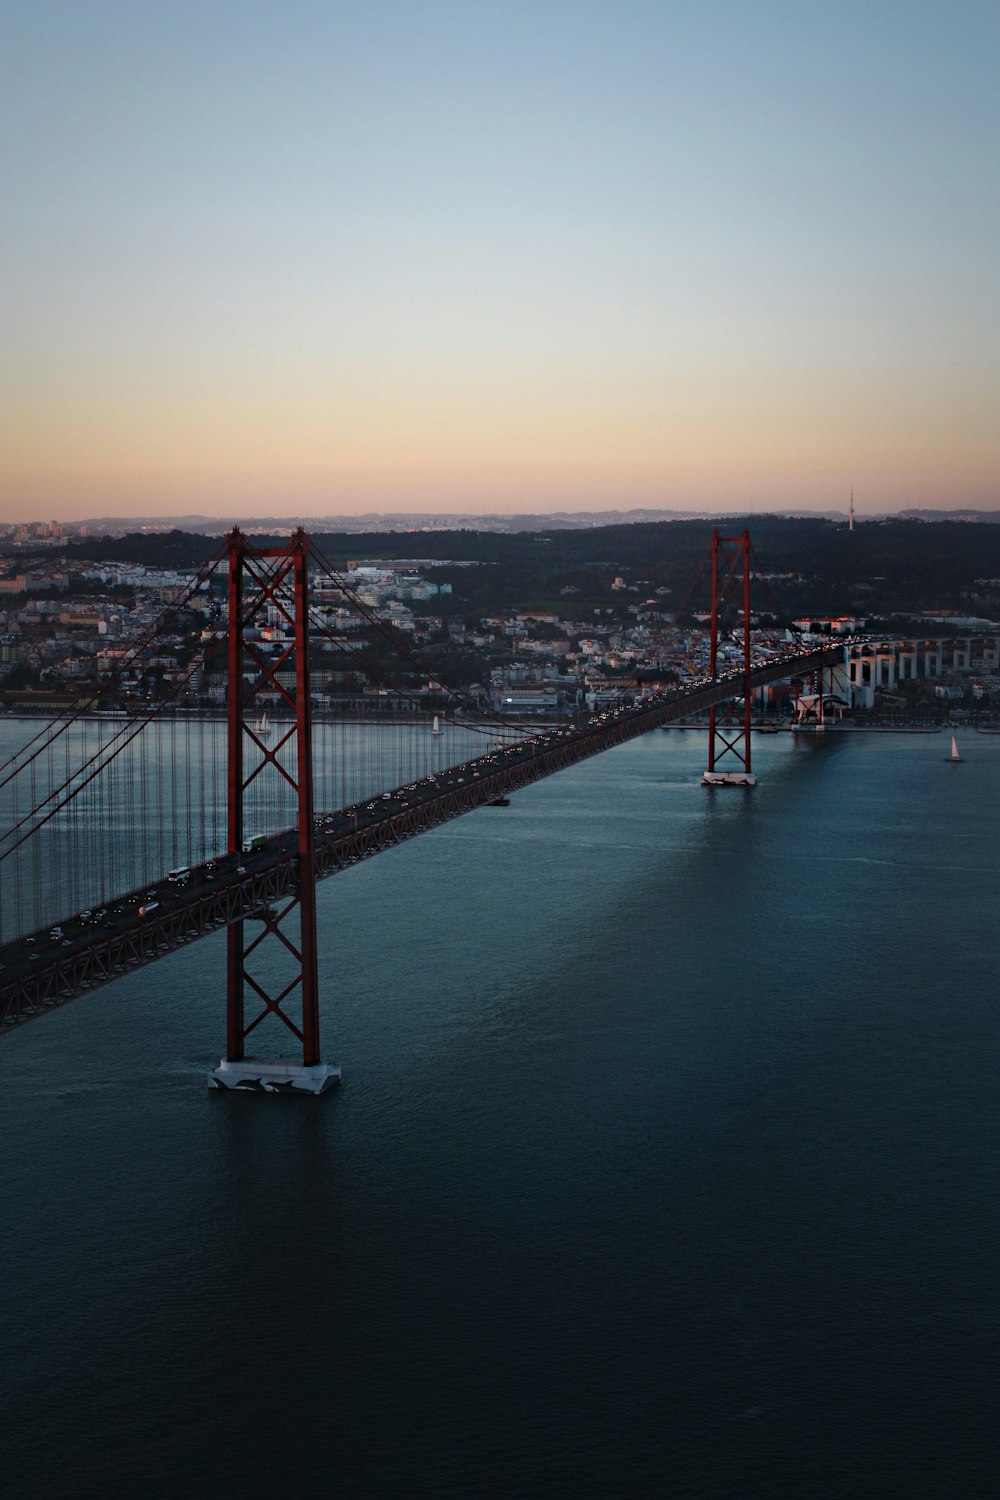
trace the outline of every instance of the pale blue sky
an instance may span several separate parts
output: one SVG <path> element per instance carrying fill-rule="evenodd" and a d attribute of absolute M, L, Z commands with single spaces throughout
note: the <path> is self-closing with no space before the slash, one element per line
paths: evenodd
<path fill-rule="evenodd" d="M 6 0 L 0 11 L 4 354 L 0 516 L 151 510 L 549 509 L 625 505 L 843 504 L 851 481 L 868 510 L 911 503 L 1000 505 L 1000 150 L 1000 4 L 987 3 L 617 0 L 345 4 Z"/>

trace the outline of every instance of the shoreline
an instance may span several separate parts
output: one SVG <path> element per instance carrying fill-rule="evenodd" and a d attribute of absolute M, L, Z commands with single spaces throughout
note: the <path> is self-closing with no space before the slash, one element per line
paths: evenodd
<path fill-rule="evenodd" d="M 940 734 L 950 727 L 954 732 L 957 727 L 974 729 L 978 726 L 931 726 L 828 724 L 820 730 L 814 725 L 803 725 L 751 726 L 751 733 L 790 733 L 794 734 L 867 733 L 910 734 Z M 678 723 L 661 726 L 661 733 L 677 729 L 682 730 L 708 732 L 708 725 L 704 723 Z M 724 728 L 742 727 L 729 725 Z"/>

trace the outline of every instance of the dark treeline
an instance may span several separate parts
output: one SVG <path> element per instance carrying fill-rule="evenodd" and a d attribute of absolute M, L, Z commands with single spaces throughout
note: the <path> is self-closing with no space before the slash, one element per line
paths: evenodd
<path fill-rule="evenodd" d="M 441 597 L 440 611 L 450 613 L 518 607 L 572 608 L 606 598 L 614 577 L 621 576 L 641 594 L 666 587 L 665 608 L 700 607 L 708 597 L 707 573 L 692 592 L 692 582 L 707 553 L 713 523 L 701 519 L 508 534 L 475 531 L 318 533 L 314 541 L 330 562 L 343 567 L 350 560 L 426 558 L 483 564 L 475 568 L 436 568 L 433 579 L 452 583 L 453 595 Z M 1000 579 L 1000 526 L 982 523 L 893 520 L 860 523 L 852 533 L 842 521 L 759 515 L 720 521 L 722 532 L 732 535 L 748 524 L 757 564 L 764 573 L 793 575 L 755 587 L 757 605 L 766 608 L 770 599 L 780 614 L 853 612 L 871 616 L 900 611 L 955 609 L 987 614 L 997 609 L 1000 587 L 975 581 Z M 116 539 L 95 537 L 68 544 L 64 553 L 70 559 L 143 563 L 155 567 L 182 568 L 200 565 L 218 551 L 222 540 L 176 530 L 159 534 L 140 533 Z"/>

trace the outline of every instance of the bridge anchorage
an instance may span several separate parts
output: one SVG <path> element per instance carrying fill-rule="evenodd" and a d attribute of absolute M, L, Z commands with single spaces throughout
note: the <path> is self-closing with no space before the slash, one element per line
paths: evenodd
<path fill-rule="evenodd" d="M 278 780 L 294 799 L 296 826 L 287 843 L 294 844 L 296 879 L 282 903 L 253 913 L 263 928 L 248 940 L 243 916 L 227 927 L 227 1053 L 207 1077 L 210 1088 L 321 1094 L 340 1080 L 341 1069 L 320 1060 L 316 900 L 316 864 L 309 667 L 308 538 L 300 528 L 285 547 L 254 548 L 236 528 L 228 536 L 227 830 L 229 855 L 252 859 L 265 838 L 250 825 L 254 807 L 264 806 L 264 779 Z M 247 1056 L 246 1039 L 270 1015 L 281 1021 L 301 1046 L 301 1059 Z M 276 623 L 290 628 L 293 634 L 276 657 L 264 653 L 260 630 Z M 250 959 L 260 958 L 266 941 L 286 967 L 275 989 L 274 962 L 252 973 Z M 292 715 L 273 730 L 268 727 L 265 704 L 275 698 Z M 247 1022 L 247 997 L 255 1002 L 256 1015 Z"/>
<path fill-rule="evenodd" d="M 707 786 L 755 786 L 756 778 L 751 772 L 751 710 L 753 686 L 752 679 L 750 593 L 750 532 L 745 528 L 739 536 L 723 536 L 714 529 L 711 544 L 711 620 L 710 673 L 713 683 L 718 681 L 719 649 L 720 638 L 733 636 L 732 617 L 738 610 L 742 615 L 742 660 L 743 694 L 742 722 L 735 726 L 720 720 L 715 702 L 709 709 L 708 765 L 701 782 Z M 716 769 L 717 763 L 728 755 L 733 758 L 722 771 Z"/>

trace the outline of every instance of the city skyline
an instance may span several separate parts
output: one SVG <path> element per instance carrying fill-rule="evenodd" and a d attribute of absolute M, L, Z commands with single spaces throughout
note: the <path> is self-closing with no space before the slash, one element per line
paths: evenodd
<path fill-rule="evenodd" d="M 7 146 L 0 521 L 161 514 L 527 513 L 644 508 L 729 512 L 789 508 L 846 510 L 853 483 L 858 516 L 907 508 L 1000 508 L 996 390 L 1000 174 L 993 145 L 1000 114 L 993 77 L 1000 15 L 992 4 L 847 4 L 834 11 L 767 0 L 758 4 L 404 5 L 179 5 L 128 10 L 97 0 L 71 8 L 14 0 L 5 8 L 0 118 Z"/>

